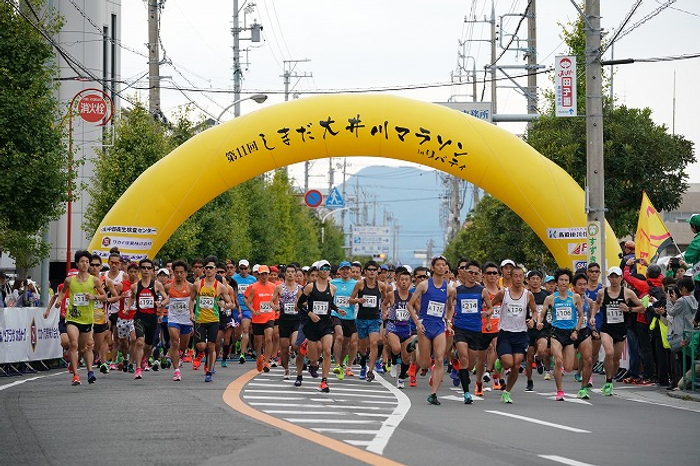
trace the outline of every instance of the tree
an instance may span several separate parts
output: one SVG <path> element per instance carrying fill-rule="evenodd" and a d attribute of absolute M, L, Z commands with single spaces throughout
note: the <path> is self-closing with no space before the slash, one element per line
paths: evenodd
<path fill-rule="evenodd" d="M 49 250 L 39 235 L 49 222 L 58 219 L 62 213 L 64 204 L 69 200 L 68 187 L 74 178 L 69 168 L 69 155 L 64 143 L 64 128 L 58 102 L 54 96 L 54 81 L 57 71 L 52 48 L 39 31 L 55 35 L 61 28 L 61 20 L 53 15 L 38 17 L 23 11 L 13 2 L 2 2 L 0 6 L 0 169 L 5 187 L 0 193 L 0 250 L 6 250 L 16 258 L 19 268 L 37 265 Z M 34 0 L 26 11 L 41 11 L 47 4 L 42 0 Z"/>
<path fill-rule="evenodd" d="M 675 209 L 680 203 L 682 194 L 688 189 L 686 167 L 695 161 L 693 144 L 682 136 L 670 134 L 667 127 L 653 123 L 651 109 L 637 109 L 614 105 L 612 100 L 604 98 L 604 150 L 606 218 L 619 238 L 635 233 L 642 191 L 646 191 L 657 210 Z M 535 121 L 525 136 L 525 141 L 545 156 L 566 170 L 583 188 L 586 182 L 586 123 L 584 118 L 558 118 L 554 116 L 554 93 L 544 92 L 547 103 L 542 116 Z M 448 250 L 456 254 L 466 250 L 480 251 L 487 257 L 511 257 L 515 259 L 531 257 L 534 252 L 519 242 L 512 244 L 511 253 L 503 255 L 498 243 L 486 231 L 469 233 L 470 226 L 448 245 Z M 483 206 L 479 204 L 473 217 L 474 223 L 483 216 L 493 230 L 504 231 L 509 228 L 525 237 L 534 236 L 527 224 L 512 215 L 506 215 L 507 208 L 494 208 L 489 201 Z M 569 47 L 569 54 L 579 57 L 578 63 L 583 63 L 585 45 L 583 20 L 579 20 L 564 31 L 562 36 Z M 578 110 L 585 112 L 585 74 L 577 73 Z M 530 247 L 541 249 L 535 256 L 542 257 L 551 256 L 540 241 L 533 241 Z"/>

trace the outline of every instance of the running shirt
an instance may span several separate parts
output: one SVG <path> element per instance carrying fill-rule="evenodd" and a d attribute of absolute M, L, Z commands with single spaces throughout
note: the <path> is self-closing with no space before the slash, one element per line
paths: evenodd
<path fill-rule="evenodd" d="M 421 297 L 421 305 L 419 315 L 419 320 L 443 320 L 445 315 L 447 298 L 447 292 L 448 282 L 444 279 L 441 288 L 436 287 L 434 284 L 433 277 L 427 279 L 427 290 Z"/>
<path fill-rule="evenodd" d="M 544 312 L 543 305 L 545 300 L 548 294 L 544 289 L 540 289 L 540 291 L 536 293 L 532 293 L 534 298 L 538 316 L 534 316 L 535 317 L 542 316 L 543 310 Z M 543 319 L 543 329 L 549 326 L 545 319 Z"/>
<path fill-rule="evenodd" d="M 69 284 L 70 297 L 66 315 L 66 322 L 72 322 L 84 325 L 90 325 L 94 323 L 94 300 L 87 300 L 86 294 L 95 294 L 95 277 L 89 275 L 86 281 L 82 282 L 78 281 L 77 276 L 72 277 Z"/>
<path fill-rule="evenodd" d="M 157 298 L 155 290 L 155 279 L 151 279 L 151 281 L 147 287 L 143 287 L 142 281 L 139 281 L 137 285 L 137 295 L 135 301 L 136 307 L 136 311 L 141 314 L 156 315 L 156 300 Z"/>
<path fill-rule="evenodd" d="M 177 289 L 173 282 L 168 293 L 169 297 L 168 322 L 183 325 L 192 325 L 190 313 L 190 292 L 188 282 L 185 282 L 182 290 Z"/>
<path fill-rule="evenodd" d="M 124 279 L 122 282 L 123 289 L 126 293 L 126 297 L 120 300 L 120 306 L 118 314 L 118 318 L 125 320 L 133 320 L 136 310 L 136 302 L 134 301 L 132 305 L 129 309 L 125 309 L 125 304 L 128 302 L 132 295 L 132 288 L 133 284 L 128 279 Z"/>
<path fill-rule="evenodd" d="M 213 286 L 205 286 L 205 279 L 201 279 L 200 282 L 195 305 L 195 323 L 219 323 L 219 306 L 217 296 L 219 281 L 215 280 Z"/>
<path fill-rule="evenodd" d="M 331 303 L 333 303 L 333 296 L 331 292 L 331 285 L 329 281 L 326 290 L 320 291 L 317 287 L 317 283 L 314 281 L 312 289 L 307 301 L 309 311 L 314 313 L 321 319 L 319 323 L 325 321 L 331 321 Z M 309 320 L 306 325 L 313 324 L 312 320 Z"/>
<path fill-rule="evenodd" d="M 341 278 L 336 278 L 330 282 L 336 287 L 335 302 L 337 307 L 345 311 L 346 315 L 342 316 L 335 311 L 332 312 L 332 316 L 344 320 L 355 320 L 357 305 L 350 305 L 348 302 L 355 286 L 358 280 L 350 279 L 346 281 Z"/>
<path fill-rule="evenodd" d="M 624 330 L 625 326 L 625 320 L 624 313 L 620 308 L 620 304 L 625 303 L 624 294 L 624 289 L 621 287 L 619 294 L 615 299 L 611 297 L 608 292 L 609 288 L 605 288 L 604 291 L 603 300 L 599 312 L 602 313 L 602 322 L 604 325 L 621 326 Z"/>
<path fill-rule="evenodd" d="M 289 289 L 284 281 L 281 285 L 281 292 L 279 298 L 279 307 L 280 311 L 279 320 L 286 321 L 292 321 L 299 322 L 299 317 L 298 310 L 296 306 L 298 292 L 302 287 L 296 283 Z"/>
<path fill-rule="evenodd" d="M 594 302 L 596 301 L 598 293 L 603 287 L 600 282 L 594 290 L 586 289 L 586 296 Z M 599 330 L 603 320 L 603 314 L 600 312 L 598 312 L 595 317 L 596 329 Z"/>
<path fill-rule="evenodd" d="M 249 286 L 256 282 L 257 280 L 254 276 L 250 275 L 246 277 L 242 277 L 239 273 L 233 276 L 238 285 L 238 289 L 237 294 L 240 307 L 242 311 L 247 311 L 249 310 L 245 304 L 244 297 L 247 290 Z"/>
<path fill-rule="evenodd" d="M 456 296 L 455 311 L 453 319 L 453 327 L 476 332 L 482 332 L 482 310 L 484 306 L 482 294 L 484 287 L 478 284 L 472 287 L 468 287 L 465 285 L 459 285 L 456 289 Z"/>
<path fill-rule="evenodd" d="M 498 304 L 499 305 L 493 304 L 493 313 L 491 317 L 482 317 L 482 333 L 497 333 L 499 329 L 500 322 L 500 318 L 502 305 Z M 489 297 L 492 301 L 496 295 L 487 290 Z M 491 325 L 491 331 L 487 330 L 486 327 L 489 322 L 490 319 Z M 485 312 L 485 305 L 481 307 Z"/>
<path fill-rule="evenodd" d="M 70 294 L 70 290 L 67 290 L 67 291 L 61 303 L 60 304 L 60 318 L 62 318 L 65 320 L 67 309 L 67 304 L 69 301 Z M 60 283 L 57 288 L 58 292 L 59 296 L 64 287 L 64 283 Z"/>
<path fill-rule="evenodd" d="M 259 315 L 253 314 L 252 317 L 252 323 L 263 324 L 275 319 L 276 315 L 272 306 L 272 298 L 276 285 L 269 281 L 265 286 L 260 282 L 253 283 L 247 290 L 248 295 L 254 291 L 254 295 L 252 301 L 253 310 L 260 313 Z"/>
<path fill-rule="evenodd" d="M 107 323 L 106 307 L 108 303 L 95 299 L 94 304 L 93 319 L 95 324 L 99 325 L 103 325 Z M 109 290 L 105 285 L 105 276 L 100 276 L 99 278 L 105 290 Z M 107 291 L 107 297 L 111 294 Z"/>
<path fill-rule="evenodd" d="M 393 322 L 396 327 L 404 327 L 408 328 L 410 324 L 410 313 L 408 310 L 408 303 L 412 296 L 412 292 L 408 291 L 408 296 L 405 300 L 400 297 L 399 290 L 394 290 L 394 300 L 393 304 L 389 309 L 389 320 Z"/>
<path fill-rule="evenodd" d="M 379 287 L 379 282 L 377 281 L 374 288 L 370 288 L 365 280 L 363 288 L 358 291 L 357 298 L 366 298 L 366 303 L 359 303 L 359 306 L 357 314 L 357 319 L 366 320 L 377 320 L 381 318 L 380 315 L 381 293 Z"/>
<path fill-rule="evenodd" d="M 119 300 L 118 301 L 106 304 L 108 313 L 110 316 L 113 314 L 118 312 L 123 305 L 123 301 Z M 127 274 L 121 271 L 120 271 L 115 278 L 111 279 L 115 289 L 118 289 L 118 285 L 123 283 L 127 279 Z M 107 294 L 107 298 L 112 297 L 109 289 L 104 289 Z M 110 278 L 107 271 L 101 276 Z"/>
<path fill-rule="evenodd" d="M 557 291 L 554 295 L 552 310 L 553 317 L 552 322 L 552 326 L 558 329 L 567 330 L 571 330 L 575 329 L 578 321 L 578 311 L 574 303 L 573 297 L 573 293 L 570 289 L 567 293 L 566 298 L 562 299 Z"/>
<path fill-rule="evenodd" d="M 530 291 L 524 288 L 519 298 L 512 298 L 510 288 L 506 288 L 501 306 L 501 313 L 499 325 L 499 330 L 510 332 L 527 332 L 528 329 L 526 324 L 528 303 Z"/>

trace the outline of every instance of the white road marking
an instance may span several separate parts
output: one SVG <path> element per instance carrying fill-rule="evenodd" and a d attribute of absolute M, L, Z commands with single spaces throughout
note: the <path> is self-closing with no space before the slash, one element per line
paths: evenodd
<path fill-rule="evenodd" d="M 318 419 L 296 418 L 284 418 L 284 420 L 294 423 L 303 423 L 326 424 L 376 424 L 378 421 L 370 420 L 362 420 L 340 419 Z"/>
<path fill-rule="evenodd" d="M 462 396 L 454 395 L 446 395 L 448 396 L 444 396 L 440 397 L 440 400 L 447 400 L 458 401 L 464 403 L 464 398 L 462 394 Z M 484 399 L 483 397 L 479 397 L 474 395 L 472 395 L 472 399 L 475 401 L 483 401 Z"/>
<path fill-rule="evenodd" d="M 347 443 L 354 446 L 361 446 L 365 447 L 370 445 L 371 442 L 369 441 L 355 440 L 343 440 Z"/>
<path fill-rule="evenodd" d="M 325 408 L 337 409 L 360 410 L 387 410 L 392 408 L 385 407 L 361 406 L 340 406 L 336 404 L 330 405 L 314 405 L 313 407 L 314 409 Z M 309 404 L 283 403 L 270 403 L 254 402 L 249 404 L 253 406 L 259 406 L 282 407 L 309 407 Z"/>
<path fill-rule="evenodd" d="M 301 401 L 305 401 L 305 398 L 294 397 L 272 396 L 256 396 L 246 395 L 244 392 L 244 398 L 246 399 L 277 400 Z"/>
<path fill-rule="evenodd" d="M 365 434 L 370 435 L 374 435 L 378 433 L 378 430 L 351 429 L 329 428 L 312 428 L 311 430 L 321 433 L 349 434 L 358 435 L 363 435 Z"/>
<path fill-rule="evenodd" d="M 380 399 L 395 398 L 390 395 L 367 395 L 360 393 L 357 394 L 353 393 L 342 393 L 341 396 L 357 397 L 368 398 L 376 398 Z M 273 390 L 253 389 L 246 389 L 244 393 L 273 393 Z M 392 405 L 396 402 L 391 402 Z"/>
<path fill-rule="evenodd" d="M 337 411 L 326 411 L 322 412 L 316 411 L 311 411 L 289 410 L 262 410 L 266 413 L 271 414 L 283 414 L 288 415 L 292 414 L 297 415 L 312 415 L 316 416 L 331 415 L 338 415 L 342 416 L 344 415 L 355 414 L 353 413 Z"/>
<path fill-rule="evenodd" d="M 395 402 L 380 401 L 360 401 L 363 403 L 383 404 L 398 404 L 394 401 Z"/>
<path fill-rule="evenodd" d="M 695 409 L 684 406 L 677 406 L 663 403 L 644 400 L 639 399 L 629 398 L 628 400 L 630 401 L 649 404 L 657 405 L 659 406 L 672 408 L 682 410 L 693 412 L 700 413 L 700 409 Z"/>
<path fill-rule="evenodd" d="M 513 418 L 528 422 L 546 426 L 577 433 L 591 433 L 590 431 L 558 424 L 552 423 L 545 421 L 533 418 L 518 415 L 504 412 L 489 410 L 485 410 L 485 412 Z"/>
<path fill-rule="evenodd" d="M 411 406 L 410 399 L 399 389 L 395 387 L 389 382 L 378 375 L 376 379 L 396 397 L 398 404 L 395 409 L 386 421 L 384 421 L 378 433 L 366 450 L 382 455 L 384 450 L 395 430 L 408 412 Z"/>
<path fill-rule="evenodd" d="M 359 389 L 355 388 L 346 388 L 337 386 L 337 384 L 330 384 L 331 390 L 343 392 L 344 391 L 354 392 L 369 393 L 386 393 L 385 390 Z M 272 384 L 251 382 L 246 385 L 249 386 L 263 387 L 282 388 L 288 388 L 285 384 Z M 317 390 L 315 386 L 308 386 L 296 387 L 294 389 Z"/>
<path fill-rule="evenodd" d="M 0 386 L 0 391 L 4 390 L 23 384 L 27 382 L 36 380 L 44 378 L 53 377 L 61 375 L 68 373 L 67 371 L 62 371 L 57 373 L 53 374 L 38 376 L 33 377 L 16 381 L 11 383 Z"/>
<path fill-rule="evenodd" d="M 595 466 L 590 463 L 586 463 L 559 456 L 555 455 L 537 455 L 539 457 L 564 464 L 572 466 Z"/>

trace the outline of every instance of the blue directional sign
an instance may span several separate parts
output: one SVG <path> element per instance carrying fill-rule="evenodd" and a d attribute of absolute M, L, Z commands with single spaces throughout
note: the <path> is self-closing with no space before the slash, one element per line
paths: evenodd
<path fill-rule="evenodd" d="M 325 206 L 331 208 L 344 207 L 345 205 L 344 201 L 342 197 L 337 188 L 333 187 L 327 196 Z"/>

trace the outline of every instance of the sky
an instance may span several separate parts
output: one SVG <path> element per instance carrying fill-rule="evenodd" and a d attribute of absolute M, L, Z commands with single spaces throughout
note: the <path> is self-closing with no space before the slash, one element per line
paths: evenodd
<path fill-rule="evenodd" d="M 255 20 L 263 25 L 261 44 L 242 40 L 244 69 L 243 92 L 265 92 L 270 98 L 264 103 L 242 102 L 241 114 L 284 101 L 284 60 L 310 60 L 296 65 L 295 72 L 314 76 L 291 81 L 293 89 L 300 99 L 319 91 L 394 88 L 389 93 L 425 101 L 472 100 L 464 95 L 470 88 L 446 85 L 457 66 L 460 41 L 469 41 L 463 48 L 473 59 L 480 77 L 489 58 L 488 24 L 467 24 L 464 17 L 482 19 L 490 16 L 491 0 L 458 1 L 442 0 L 431 2 L 408 0 L 365 1 L 259 0 L 246 17 L 248 26 Z M 162 11 L 160 36 L 165 55 L 172 63 L 161 66 L 164 88 L 232 90 L 232 0 L 167 0 Z M 683 60 L 615 66 L 613 89 L 619 103 L 632 107 L 651 107 L 654 122 L 665 125 L 695 143 L 696 151 L 700 138 L 697 91 L 694 85 L 700 72 L 700 59 Z M 646 21 L 641 21 L 667 0 L 643 0 L 623 30 L 634 28 L 615 43 L 614 58 L 647 58 L 700 53 L 700 1 L 679 0 Z M 570 0 L 537 0 L 538 63 L 552 68 L 555 55 L 565 53 L 560 25 L 574 21 L 578 14 Z M 170 117 L 192 102 L 215 118 L 233 101 L 232 93 L 161 90 L 163 112 Z M 146 1 L 122 0 L 122 42 L 128 48 L 145 52 L 148 37 Z M 608 38 L 616 33 L 626 16 L 639 0 L 601 0 L 602 26 Z M 131 83 L 148 71 L 146 58 L 124 48 L 122 52 L 122 78 Z M 525 99 L 510 88 L 498 90 L 498 113 L 526 113 Z M 495 0 L 496 16 L 524 12 L 529 0 Z M 371 164 L 406 166 L 404 161 L 352 158 L 347 161 L 349 174 Z M 326 187 L 327 162 L 317 161 L 309 184 Z M 508 16 L 503 21 L 504 45 L 515 30 L 520 17 Z M 522 53 L 506 52 L 499 64 L 523 64 Z M 688 169 L 691 182 L 700 182 L 700 164 L 696 163 Z M 521 134 L 525 124 L 499 124 L 515 134 Z M 547 75 L 539 75 L 540 90 L 553 87 Z M 147 101 L 147 91 L 131 89 L 127 94 Z M 296 165 L 289 170 L 301 184 L 304 170 Z M 523 42 L 527 38 L 526 20 L 517 35 Z M 134 87 L 146 87 L 147 81 L 139 80 Z M 674 81 L 676 100 L 674 126 Z M 252 3 L 239 0 L 240 7 Z M 422 89 L 406 89 L 427 84 Z M 612 57 L 609 49 L 603 58 Z M 229 112 L 222 119 L 233 118 Z"/>

